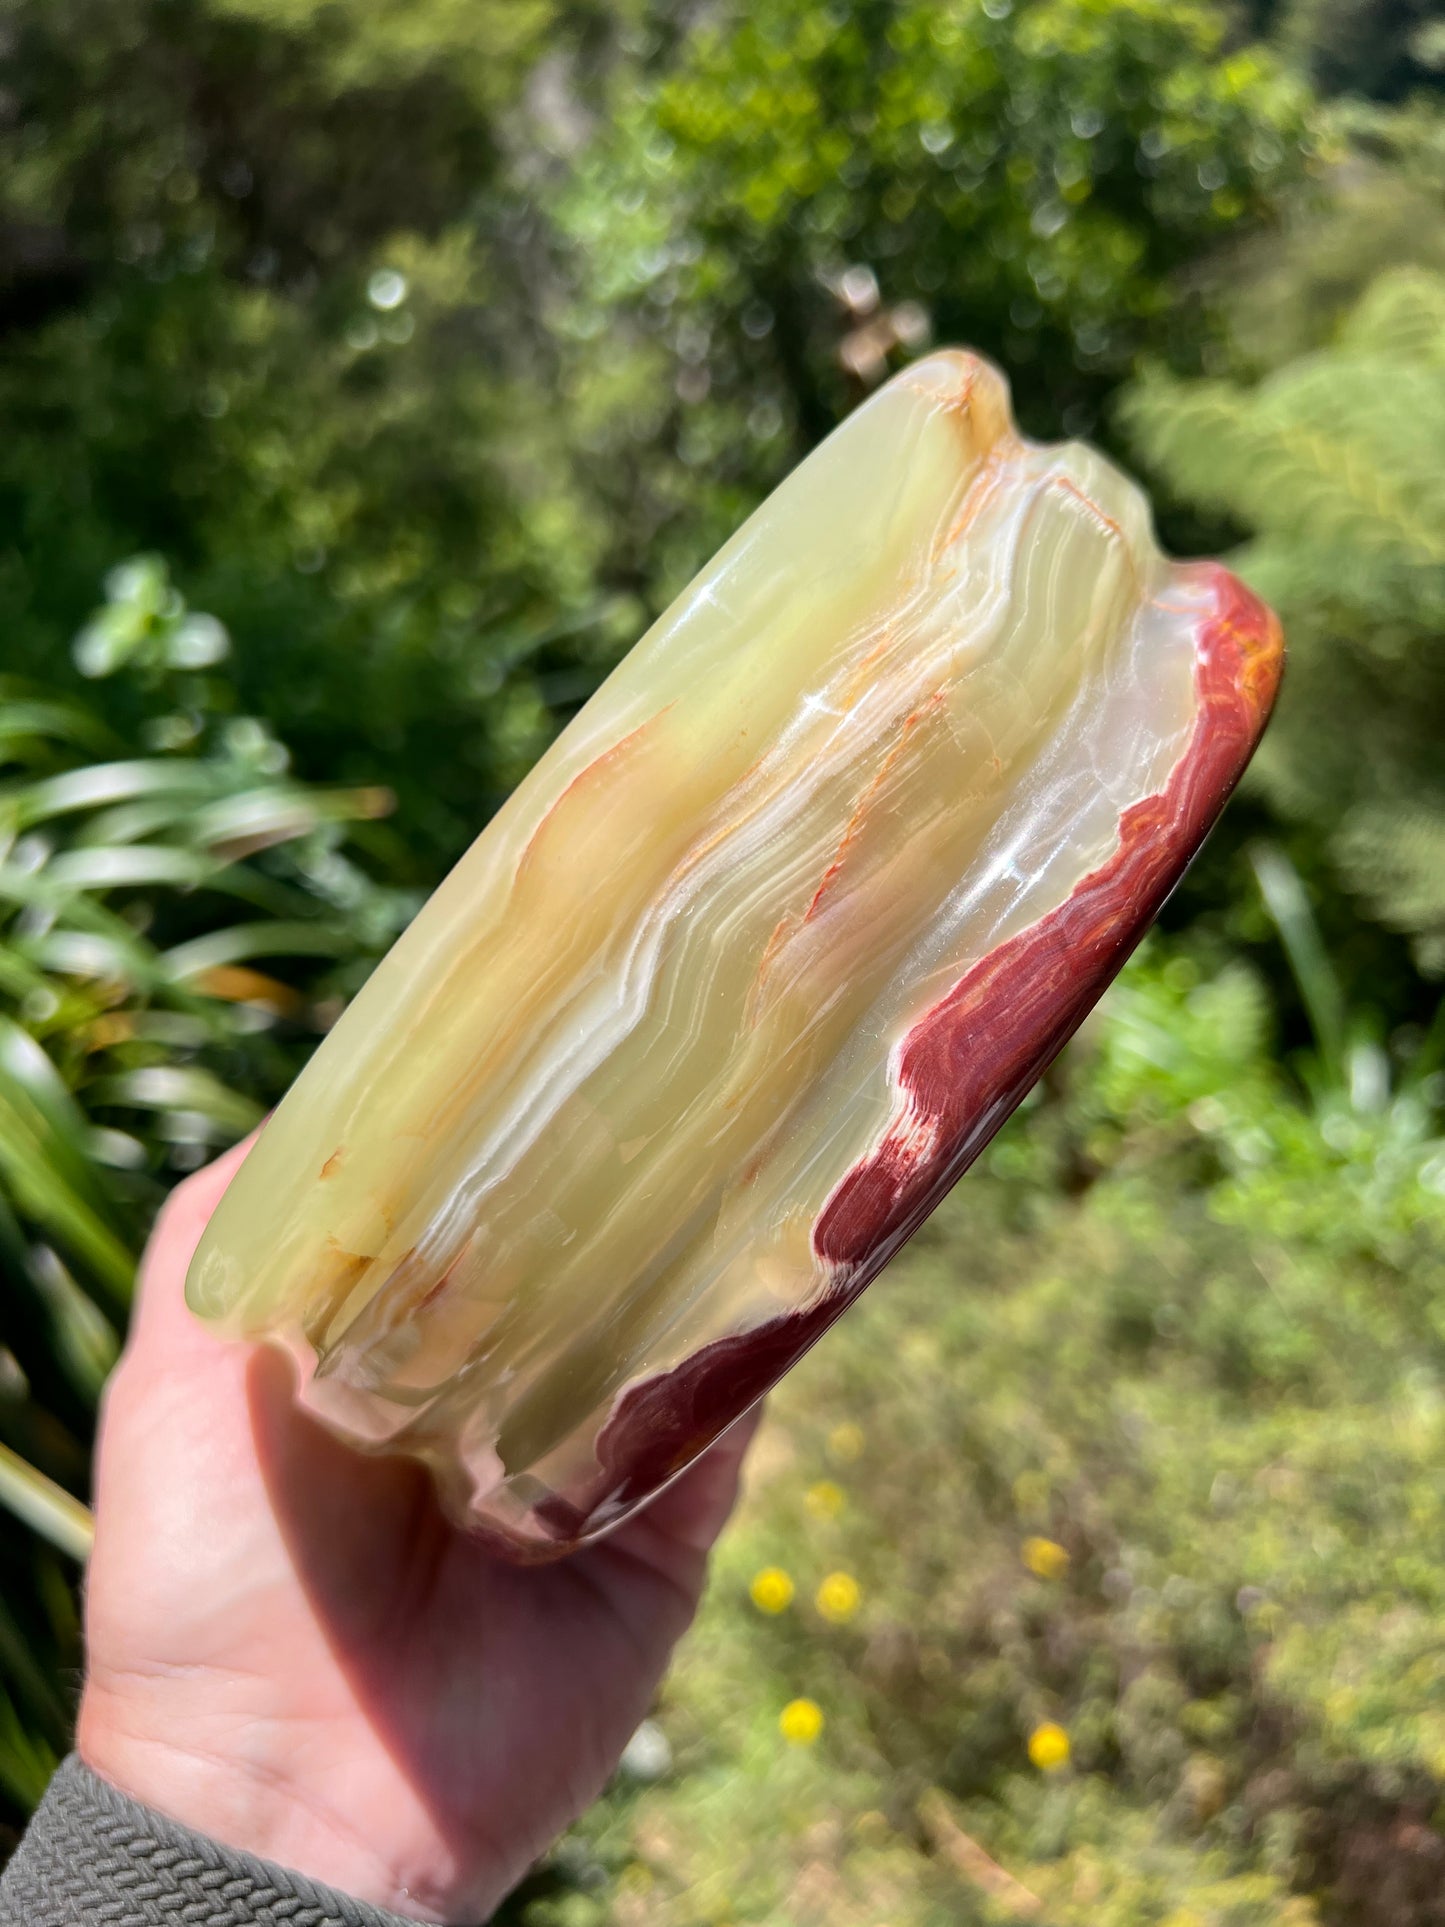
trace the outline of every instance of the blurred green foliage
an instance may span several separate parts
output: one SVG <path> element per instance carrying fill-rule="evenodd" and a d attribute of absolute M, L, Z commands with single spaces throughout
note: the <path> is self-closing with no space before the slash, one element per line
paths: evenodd
<path fill-rule="evenodd" d="M 670 311 L 672 341 L 695 374 L 684 392 L 745 387 L 751 406 L 816 438 L 898 349 L 913 350 L 931 333 L 971 342 L 1020 371 L 1018 402 L 1025 426 L 1052 433 L 1092 429 L 1098 400 L 1144 343 L 1189 361 L 1198 355 L 1202 320 L 1168 276 L 1223 233 L 1266 214 L 1307 153 L 1304 89 L 1266 49 L 1227 45 L 1226 18 L 1216 7 L 1168 0 L 1045 0 L 1018 9 L 923 0 L 842 7 L 772 0 L 740 10 L 718 8 L 640 90 L 631 73 L 620 78 L 608 140 L 581 165 L 569 218 L 604 268 L 592 277 L 645 326 L 648 305 Z"/>
<path fill-rule="evenodd" d="M 1312 1096 L 1277 1064 L 1268 989 L 1237 959 L 1213 969 L 1156 938 L 1067 1055 L 1053 1094 L 1017 1119 L 905 1257 L 777 1394 L 742 1518 L 721 1552 L 706 1613 L 656 1716 L 672 1758 L 654 1781 L 628 1770 L 517 1918 L 537 1923 L 996 1923 L 1036 1915 L 1067 1927 L 1437 1921 L 1444 1863 L 1439 1456 L 1445 1437 L 1445 1144 L 1437 1122 L 1441 1077 L 1419 1058 L 1341 1080 L 1318 1053 L 1300 1067 Z M 800 1694 L 816 1702 L 826 1723 L 812 1748 L 788 1744 L 778 1716 Z M 1050 1772 L 1030 1763 L 1029 1738 L 1048 1723 L 1068 1736 L 1068 1763 Z M 783 1611 L 754 1604 L 751 1582 L 774 1569 L 794 1582 Z M 840 1572 L 857 1583 L 857 1606 L 839 1622 L 823 1584 Z"/>
<path fill-rule="evenodd" d="M 782 1392 L 701 1626 L 611 1793 L 504 1912 L 530 1927 L 1047 1921 L 1127 1927 L 1418 1927 L 1445 1920 L 1439 1450 L 1445 1399 L 1445 1157 L 1438 973 L 1445 959 L 1440 378 L 1445 307 L 1445 140 L 1439 32 L 1413 0 L 754 0 L 681 8 L 640 0 L 8 0 L 0 26 L 0 1244 L 0 1694 L 0 1803 L 17 1826 L 65 1744 L 80 1654 L 72 1567 L 96 1396 L 120 1339 L 134 1259 L 164 1188 L 272 1103 L 418 899 L 632 639 L 797 457 L 890 370 L 934 340 L 967 340 L 1003 362 L 1034 433 L 1089 433 L 1145 461 L 1172 540 L 1230 548 L 1284 612 L 1295 656 L 1268 754 L 1150 948 L 944 1215 Z"/>
<path fill-rule="evenodd" d="M 284 1089 L 307 1042 L 330 1020 L 415 907 L 409 895 L 376 881 L 350 845 L 353 831 L 391 809 L 389 791 L 306 786 L 289 774 L 289 754 L 264 723 L 241 713 L 223 668 L 230 639 L 215 617 L 188 609 L 155 557 L 138 557 L 111 571 L 105 602 L 80 632 L 74 653 L 81 674 L 126 694 L 141 720 L 130 734 L 105 721 L 99 705 L 13 679 L 0 680 L 0 1260 L 4 1276 L 4 1322 L 0 1329 L 0 1447 L 20 1456 L 0 1464 L 0 1497 L 33 1507 L 62 1549 L 74 1542 L 43 1481 L 84 1492 L 96 1402 L 124 1326 L 135 1256 L 167 1185 L 252 1127 Z M 0 1790 L 21 1807 L 37 1798 L 68 1729 L 59 1665 L 75 1664 L 75 1609 L 61 1568 L 9 1515 L 0 1515 L 0 1552 L 7 1578 L 0 1608 L 0 1737 Z"/>
<path fill-rule="evenodd" d="M 1431 0 L 1284 0 L 1281 6 L 1273 0 L 1254 0 L 1251 14 L 1271 16 L 1280 44 L 1303 64 L 1322 90 L 1397 102 L 1425 88 L 1437 88 L 1445 68 L 1445 42 L 1438 13 Z"/>
<path fill-rule="evenodd" d="M 0 397 L 0 614 L 11 668 L 55 675 L 103 572 L 129 553 L 163 552 L 237 639 L 236 678 L 246 709 L 283 718 L 301 766 L 345 779 L 385 776 L 402 795 L 417 874 L 456 853 L 546 742 L 554 700 L 575 702 L 597 677 L 596 645 L 623 641 L 592 577 L 603 534 L 570 499 L 547 333 L 536 320 L 549 242 L 504 150 L 502 121 L 539 50 L 576 29 L 565 6 L 222 4 L 180 8 L 163 0 L 19 0 L 5 11 L 9 55 L 0 131 Z"/>
<path fill-rule="evenodd" d="M 1157 373 L 1128 396 L 1125 417 L 1144 453 L 1173 489 L 1254 532 L 1235 563 L 1284 618 L 1293 654 L 1280 711 L 1252 775 L 1276 808 L 1325 838 L 1340 872 L 1382 920 L 1415 936 L 1421 965 L 1435 975 L 1445 964 L 1445 495 L 1445 131 L 1425 118 L 1388 127 L 1389 143 L 1353 195 L 1370 207 L 1386 197 L 1390 181 L 1404 185 L 1417 226 L 1391 220 L 1373 234 L 1367 260 L 1336 260 L 1328 304 L 1315 303 L 1305 340 L 1267 342 L 1267 366 L 1252 379 L 1185 382 Z M 1269 271 L 1272 301 L 1298 291 L 1300 256 L 1318 273 L 1329 256 L 1300 246 Z M 1325 217 L 1323 240 L 1333 251 L 1353 224 L 1348 206 Z"/>
<path fill-rule="evenodd" d="M 53 673 L 103 571 L 132 552 L 162 552 L 237 638 L 237 680 L 246 708 L 281 718 L 301 768 L 396 788 L 417 877 L 453 858 L 603 671 L 742 515 L 878 374 L 857 338 L 877 284 L 876 326 L 916 343 L 930 327 L 1015 358 L 1030 423 L 1083 429 L 1140 346 L 1190 368 L 1204 321 L 1165 279 L 1209 240 L 1262 218 L 1306 161 L 1305 90 L 1265 51 L 1226 44 L 1226 16 L 1215 6 L 1039 0 L 1023 10 L 907 0 L 824 8 L 777 0 L 681 26 L 674 9 L 551 1 L 325 8 L 305 0 L 10 0 L 0 134 L 0 527 L 0 613 L 11 667 Z"/>

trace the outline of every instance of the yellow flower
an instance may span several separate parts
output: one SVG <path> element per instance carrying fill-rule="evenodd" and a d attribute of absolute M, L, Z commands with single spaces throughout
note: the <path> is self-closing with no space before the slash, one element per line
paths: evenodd
<path fill-rule="evenodd" d="M 1065 1729 L 1054 1722 L 1045 1722 L 1034 1729 L 1028 1739 L 1028 1758 L 1036 1768 L 1044 1772 L 1054 1772 L 1066 1766 L 1070 1758 L 1070 1741 Z"/>
<path fill-rule="evenodd" d="M 779 1730 L 790 1744 L 809 1747 L 816 1742 L 825 1724 L 824 1716 L 819 1706 L 809 1698 L 796 1698 L 783 1708 L 779 1718 Z"/>
<path fill-rule="evenodd" d="M 1070 1563 L 1070 1556 L 1064 1547 L 1052 1540 L 1041 1536 L 1033 1536 L 1025 1539 L 1021 1553 L 1023 1562 L 1030 1571 L 1042 1579 L 1055 1580 L 1062 1578 Z"/>
<path fill-rule="evenodd" d="M 848 1573 L 839 1571 L 829 1574 L 821 1583 L 815 1596 L 815 1603 L 820 1614 L 829 1621 L 841 1624 L 852 1618 L 860 1605 L 861 1593 L 856 1580 Z"/>
<path fill-rule="evenodd" d="M 856 1423 L 850 1421 L 840 1423 L 831 1430 L 827 1442 L 828 1455 L 837 1462 L 844 1464 L 856 1462 L 862 1455 L 865 1444 L 865 1436 L 861 1427 Z"/>
<path fill-rule="evenodd" d="M 795 1589 L 793 1580 L 787 1572 L 777 1567 L 765 1567 L 754 1576 L 750 1588 L 750 1595 L 755 1606 L 762 1612 L 773 1615 L 779 1614 L 786 1610 L 793 1600 Z"/>
<path fill-rule="evenodd" d="M 805 1495 L 805 1504 L 810 1513 L 819 1518 L 835 1518 L 841 1511 L 845 1502 L 845 1495 L 837 1484 L 828 1480 L 822 1480 L 810 1487 Z"/>

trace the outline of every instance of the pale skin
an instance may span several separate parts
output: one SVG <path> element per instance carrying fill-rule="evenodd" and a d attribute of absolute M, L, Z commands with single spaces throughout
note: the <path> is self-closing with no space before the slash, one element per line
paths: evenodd
<path fill-rule="evenodd" d="M 444 1519 L 421 1467 L 352 1453 L 292 1407 L 290 1364 L 276 1352 L 217 1339 L 188 1313 L 183 1297 L 184 1274 L 203 1227 L 247 1147 L 242 1146 L 178 1187 L 145 1254 L 132 1336 L 106 1394 L 97 1470 L 97 1535 L 87 1586 L 88 1668 L 77 1745 L 90 1767 L 128 1793 L 194 1828 L 397 1913 L 451 1923 L 483 1920 L 552 1840 L 597 1796 L 652 1699 L 673 1647 L 696 1610 L 710 1548 L 732 1507 L 751 1424 L 741 1423 L 650 1507 L 607 1540 L 559 1563 L 526 1569 L 506 1565 Z"/>

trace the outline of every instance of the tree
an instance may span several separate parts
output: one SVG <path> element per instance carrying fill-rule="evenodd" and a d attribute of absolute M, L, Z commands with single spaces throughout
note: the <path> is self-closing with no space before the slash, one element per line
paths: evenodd
<path fill-rule="evenodd" d="M 1230 45 L 1221 9 L 1159 0 L 987 0 L 860 0 L 824 7 L 770 0 L 764 5 L 710 9 L 642 74 L 619 74 L 612 124 L 581 162 L 571 230 L 605 267 L 597 291 L 670 335 L 696 401 L 705 369 L 713 389 L 774 399 L 805 438 L 815 438 L 880 370 L 855 325 L 891 311 L 896 346 L 915 347 L 924 329 L 983 348 L 1018 370 L 1022 413 L 1040 430 L 1081 429 L 1141 345 L 1193 355 L 1199 319 L 1169 281 L 1173 271 L 1230 230 L 1268 215 L 1281 188 L 1299 174 L 1308 144 L 1304 90 L 1266 49 Z"/>
<path fill-rule="evenodd" d="M 54 670 L 103 572 L 134 551 L 164 552 L 237 636 L 242 701 L 286 720 L 302 767 L 394 781 L 424 877 L 464 844 L 541 748 L 552 726 L 548 677 L 573 678 L 602 627 L 589 565 L 602 539 L 571 499 L 566 465 L 558 462 L 548 339 L 536 318 L 549 251 L 539 218 L 511 182 L 517 98 L 541 52 L 585 36 L 589 9 L 554 0 L 492 6 L 366 4 L 339 12 L 300 0 L 18 2 L 7 14 L 10 59 L 0 140 L 0 515 L 0 610 L 11 668 Z"/>
<path fill-rule="evenodd" d="M 1203 0 L 986 0 L 837 0 L 830 11 L 787 0 L 693 17 L 633 0 L 393 1 L 336 9 L 312 0 L 15 1 L 0 131 L 0 611 L 11 665 L 40 672 L 60 663 L 95 581 L 126 553 L 163 552 L 235 634 L 241 700 L 282 716 L 301 769 L 395 786 L 416 879 L 430 878 L 464 845 L 594 683 L 706 554 L 896 355 L 935 332 L 974 340 L 1016 368 L 1025 421 L 1084 430 L 1142 345 L 1191 367 L 1205 321 L 1166 281 L 1200 246 L 1263 218 L 1305 159 L 1304 92 L 1268 54 L 1228 43 L 1224 14 Z"/>

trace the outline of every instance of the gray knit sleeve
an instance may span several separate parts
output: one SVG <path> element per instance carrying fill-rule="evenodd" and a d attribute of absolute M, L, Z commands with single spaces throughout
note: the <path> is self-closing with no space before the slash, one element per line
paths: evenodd
<path fill-rule="evenodd" d="M 295 1873 L 216 1843 L 129 1798 L 71 1756 L 59 1768 L 17 1851 L 0 1877 L 0 1927 L 156 1927 L 160 1923 L 194 1923 L 197 1927 L 376 1927 L 417 1927 L 416 1923 L 368 1906 Z"/>

